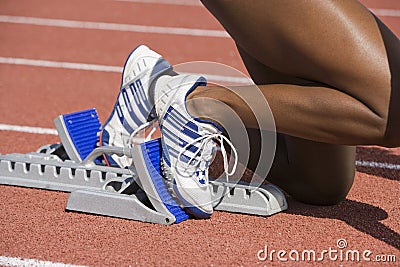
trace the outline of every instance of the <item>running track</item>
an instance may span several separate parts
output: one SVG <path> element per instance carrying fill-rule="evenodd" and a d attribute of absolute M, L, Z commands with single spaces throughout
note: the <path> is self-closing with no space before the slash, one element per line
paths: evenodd
<path fill-rule="evenodd" d="M 257 258 L 257 252 L 263 249 L 292 251 L 338 249 L 336 242 L 341 238 L 347 241 L 347 249 L 362 251 L 369 250 L 375 255 L 395 255 L 400 262 L 399 205 L 400 149 L 387 149 L 380 147 L 358 147 L 356 180 L 347 200 L 335 207 L 320 207 L 308 206 L 289 199 L 289 211 L 267 218 L 216 212 L 210 220 L 192 220 L 169 227 L 105 217 L 63 212 L 68 195 L 64 193 L 4 186 L 0 186 L 0 265 L 21 266 L 30 259 L 38 265 L 64 266 L 56 263 L 97 266 L 165 266 L 180 265 L 213 266 L 261 266 L 266 265 L 303 266 L 306 262 L 297 262 L 261 261 Z M 58 142 L 52 122 L 57 115 L 92 107 L 96 107 L 102 122 L 107 118 L 118 92 L 121 67 L 131 49 L 143 43 L 162 53 L 172 64 L 200 60 L 224 63 L 245 72 L 233 43 L 214 18 L 196 0 L 123 0 L 119 1 L 107 0 L 0 0 L 0 154 L 30 152 L 45 144 Z M 400 0 L 363 0 L 365 4 L 386 23 L 399 37 L 400 33 Z M 322 262 L 307 262 L 311 265 L 346 266 L 356 265 L 353 261 L 326 260 Z M 383 263 L 359 262 L 363 266 L 377 266 Z M 397 263 L 385 263 L 391 267 Z"/>

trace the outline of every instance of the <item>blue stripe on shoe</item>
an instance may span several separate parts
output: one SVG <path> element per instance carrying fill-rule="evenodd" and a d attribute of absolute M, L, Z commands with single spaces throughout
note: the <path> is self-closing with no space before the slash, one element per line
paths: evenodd
<path fill-rule="evenodd" d="M 177 144 L 175 145 L 179 145 L 179 143 L 176 143 L 176 139 L 178 138 L 174 133 L 169 130 L 170 129 L 165 128 L 163 132 L 163 135 L 167 138 L 175 143 Z"/>
<path fill-rule="evenodd" d="M 202 136 L 196 132 L 191 131 L 189 128 L 185 127 L 181 132 L 186 135 L 193 139 L 197 139 L 198 138 Z"/>
<path fill-rule="evenodd" d="M 139 96 L 141 96 L 142 104 L 144 104 L 144 107 L 146 110 L 145 118 L 147 118 L 148 114 L 147 114 L 148 112 L 151 108 L 148 100 L 147 99 L 146 94 L 144 88 L 140 79 L 139 79 L 135 81 L 136 87 L 139 88 Z M 150 87 L 150 83 L 148 86 Z"/>
<path fill-rule="evenodd" d="M 122 125 L 123 125 L 127 132 L 132 133 L 133 131 L 132 127 L 126 122 L 121 106 L 118 98 L 118 100 L 115 105 L 114 110 L 116 111 L 121 124 Z"/>
<path fill-rule="evenodd" d="M 179 128 L 172 124 L 170 124 L 170 125 L 181 133 L 187 136 L 191 139 L 193 139 L 193 140 L 198 138 L 202 136 L 197 133 L 192 131 L 186 127 L 182 128 L 184 129 L 180 128 Z M 172 133 L 173 132 L 164 126 L 163 131 L 168 131 L 173 134 L 177 139 L 178 137 L 177 135 Z M 171 140 L 173 140 L 172 137 Z"/>
<path fill-rule="evenodd" d="M 178 136 L 169 129 L 167 128 L 166 127 L 163 131 L 163 135 L 165 135 L 170 141 L 183 148 L 184 147 L 189 143 L 183 139 L 179 136 Z M 195 145 L 191 145 L 187 147 L 187 151 L 188 150 L 192 152 L 195 153 L 198 149 Z"/>
<path fill-rule="evenodd" d="M 197 152 L 199 148 L 194 145 L 190 145 L 185 148 L 185 146 L 188 145 L 188 142 L 187 142 L 179 137 L 178 137 L 168 129 L 164 129 L 163 136 L 173 142 L 182 149 L 184 148 L 189 151 L 193 153 L 195 153 Z M 177 153 L 173 153 L 175 154 L 170 156 L 178 157 L 179 152 L 175 149 L 171 147 L 169 147 L 169 151 L 170 150 Z"/>
<path fill-rule="evenodd" d="M 121 93 L 123 97 L 124 102 L 128 109 L 128 112 L 132 112 L 133 108 L 127 92 L 124 87 L 123 89 L 122 87 L 121 92 Z"/>
<path fill-rule="evenodd" d="M 166 145 L 166 148 L 170 157 L 172 157 L 177 158 L 179 153 L 177 153 L 179 152 L 170 146 Z"/>
<path fill-rule="evenodd" d="M 180 138 L 179 137 L 180 146 L 183 147 L 187 146 L 186 149 L 187 150 L 188 150 L 193 153 L 196 153 L 198 151 L 198 147 L 197 147 L 194 145 L 193 144 L 189 145 L 188 145 L 189 143 Z"/>
<path fill-rule="evenodd" d="M 122 88 L 121 91 L 124 91 L 128 100 L 131 105 L 132 101 L 132 98 L 133 98 L 134 103 L 133 104 L 138 107 L 139 111 L 143 114 L 143 117 L 147 119 L 147 118 L 149 111 L 143 110 L 142 105 L 140 101 L 138 102 L 136 99 L 137 96 L 134 95 L 138 94 L 131 88 L 130 89 Z M 142 120 L 137 116 L 135 109 L 134 111 L 134 109 L 132 105 L 130 110 L 128 109 L 129 112 L 128 113 L 133 122 L 138 126 L 139 126 L 146 122 Z M 132 95 L 132 97 L 129 94 L 129 92 L 126 90 L 130 90 L 130 92 Z"/>
<path fill-rule="evenodd" d="M 189 162 L 191 158 L 184 154 L 181 154 L 180 158 L 179 158 L 182 162 L 187 163 Z"/>
<path fill-rule="evenodd" d="M 198 146 L 197 148 L 194 144 L 188 145 L 189 143 L 181 138 L 177 136 L 168 129 L 164 129 L 164 130 L 163 134 L 166 135 L 164 136 L 173 142 L 175 142 L 176 145 L 189 151 L 193 153 L 196 153 L 198 150 Z"/>
<path fill-rule="evenodd" d="M 151 79 L 150 77 L 151 81 L 154 77 L 161 75 L 160 74 L 170 69 L 172 69 L 172 67 L 169 62 L 162 58 L 160 58 L 156 63 L 150 75 Z"/>
<path fill-rule="evenodd" d="M 186 123 L 175 116 L 175 114 L 169 116 L 169 120 L 167 122 L 173 126 L 175 128 L 179 130 L 183 128 L 189 128 L 187 129 L 193 132 L 196 133 L 198 132 L 198 128 L 196 124 L 190 121 L 187 121 L 186 119 Z"/>
<path fill-rule="evenodd" d="M 196 132 L 198 131 L 198 127 L 195 123 L 191 121 L 186 118 L 175 109 L 171 106 L 170 106 L 165 116 L 164 115 L 164 120 L 167 120 L 167 118 L 171 118 L 173 120 L 179 125 L 183 126 L 185 125 L 190 128 L 194 131 Z"/>
<path fill-rule="evenodd" d="M 168 109 L 166 116 L 167 115 L 168 115 L 168 118 L 170 118 L 174 119 L 178 123 L 182 125 L 184 125 L 187 120 L 175 109 L 171 106 Z"/>
<path fill-rule="evenodd" d="M 168 155 L 175 158 L 179 158 L 178 157 L 180 153 L 179 151 L 170 146 L 166 145 L 165 147 L 168 152 Z M 190 164 L 195 164 L 199 161 L 194 158 L 193 160 L 192 158 L 188 156 L 183 153 L 182 153 L 180 157 L 180 160 L 185 163 L 187 163 L 191 160 L 192 163 Z M 169 166 L 171 166 L 170 162 L 168 165 Z M 164 145 L 163 147 L 163 153 L 164 151 Z"/>
<path fill-rule="evenodd" d="M 186 123 L 186 125 L 180 125 L 171 119 L 169 120 L 164 120 L 163 126 L 162 130 L 164 131 L 168 130 L 169 126 L 184 134 L 192 139 L 196 139 L 202 136 L 196 132 L 198 131 L 193 131 L 193 129 L 189 127 L 188 128 Z M 172 117 L 173 116 L 169 117 L 172 118 Z"/>
<path fill-rule="evenodd" d="M 169 155 L 175 158 L 178 158 L 179 154 L 179 151 L 178 151 L 170 146 L 167 145 L 166 147 L 169 153 Z M 190 158 L 190 157 L 184 154 L 181 154 L 180 159 L 182 162 L 187 163 L 189 162 Z M 194 162 L 196 161 L 194 160 L 193 160 Z M 168 166 L 170 166 L 169 164 Z"/>
<path fill-rule="evenodd" d="M 149 105 L 145 106 L 148 101 L 147 101 L 145 96 L 142 95 L 145 94 L 145 93 L 142 85 L 140 79 L 137 80 L 129 84 L 129 87 L 132 94 L 133 98 L 139 111 L 147 121 L 147 118 L 150 112 L 150 107 Z M 135 114 L 130 114 L 133 115 Z"/>
<path fill-rule="evenodd" d="M 163 142 L 162 145 L 162 156 L 168 166 L 171 167 L 170 157 L 177 158 L 178 158 L 180 152 L 174 148 L 165 144 L 165 142 Z M 182 162 L 188 163 L 190 159 L 191 158 L 183 153 L 182 153 L 180 158 Z M 175 140 L 176 139 L 171 139 L 171 137 L 166 134 L 164 134 L 162 138 L 167 138 L 171 140 Z M 193 159 L 193 162 L 195 163 L 198 161 L 195 159 Z"/>
<path fill-rule="evenodd" d="M 202 136 L 198 133 L 198 126 L 193 122 L 189 121 L 186 119 L 178 112 L 171 105 L 168 110 L 168 111 L 164 117 L 164 124 L 168 123 L 167 124 L 186 135 L 192 139 L 196 139 Z M 167 127 L 169 126 L 165 127 L 167 125 L 163 125 L 163 129 L 164 131 L 169 128 Z"/>

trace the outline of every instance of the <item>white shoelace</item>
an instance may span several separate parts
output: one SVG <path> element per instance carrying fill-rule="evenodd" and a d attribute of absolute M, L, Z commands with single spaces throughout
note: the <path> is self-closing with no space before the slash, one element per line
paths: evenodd
<path fill-rule="evenodd" d="M 217 140 L 220 144 L 220 149 L 223 158 L 224 172 L 226 175 L 227 181 L 229 176 L 232 176 L 235 172 L 237 167 L 238 159 L 236 148 L 233 145 L 228 138 L 221 134 L 208 134 L 210 135 L 205 135 L 197 138 L 192 141 L 184 146 L 181 150 L 178 156 L 178 159 L 176 167 L 178 174 L 179 172 L 178 164 L 185 164 L 184 169 L 188 169 L 190 167 L 196 169 L 198 168 L 202 161 L 200 160 L 196 160 L 196 158 L 203 150 L 209 141 Z M 187 162 L 184 162 L 180 159 L 183 154 L 189 147 L 199 142 L 201 142 L 200 145 L 196 151 L 189 159 Z M 225 148 L 224 141 L 229 145 L 233 154 L 235 160 L 231 171 L 229 171 L 229 162 L 227 153 Z M 200 155 L 200 158 L 208 161 L 212 158 L 205 158 L 206 155 Z M 192 166 L 192 161 L 194 163 Z"/>

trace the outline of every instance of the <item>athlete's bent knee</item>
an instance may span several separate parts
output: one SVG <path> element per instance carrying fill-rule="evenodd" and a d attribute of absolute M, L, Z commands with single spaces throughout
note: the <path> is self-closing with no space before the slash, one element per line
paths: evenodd
<path fill-rule="evenodd" d="M 296 199 L 300 201 L 308 204 L 317 205 L 334 205 L 344 200 L 347 196 L 353 183 L 355 174 L 355 166 L 354 169 L 338 170 L 336 174 L 328 173 L 321 173 L 316 177 L 309 177 L 308 182 L 301 190 L 293 190 L 292 196 Z"/>

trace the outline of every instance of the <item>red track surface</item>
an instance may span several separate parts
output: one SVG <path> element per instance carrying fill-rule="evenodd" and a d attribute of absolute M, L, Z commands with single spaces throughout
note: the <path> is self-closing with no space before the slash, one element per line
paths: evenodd
<path fill-rule="evenodd" d="M 266 265 L 303 266 L 306 262 L 297 262 L 261 261 L 257 258 L 257 252 L 268 245 L 269 250 L 313 250 L 319 252 L 325 249 L 337 249 L 336 243 L 338 239 L 347 239 L 349 249 L 361 251 L 370 250 L 375 255 L 395 255 L 400 262 L 399 185 L 400 170 L 358 167 L 355 182 L 347 200 L 334 207 L 318 207 L 305 205 L 289 199 L 289 209 L 285 212 L 267 218 L 218 212 L 209 220 L 190 220 L 171 227 L 105 217 L 64 212 L 68 194 L 64 193 L 4 186 L 0 186 L 0 256 L 30 258 L 56 262 L 97 266 L 170 266 L 174 265 L 219 266 L 237 265 L 250 266 Z M 118 31 L 90 30 L 6 23 L 0 23 L 0 57 L 21 58 L 121 66 L 130 50 L 142 42 L 160 52 L 174 64 L 187 61 L 200 60 L 220 62 L 245 71 L 232 41 L 228 38 L 198 37 L 179 35 L 138 33 Z M 57 115 L 92 107 L 96 107 L 102 121 L 108 116 L 118 92 L 120 74 L 114 73 L 0 64 L 0 124 L 20 125 L 53 128 L 52 121 Z M 70 1 L 52 0 L 1 0 L 0 5 L 0 15 L 18 16 L 144 25 L 211 29 L 218 30 L 222 29 L 213 17 L 201 6 L 185 6 L 161 4 L 149 4 L 99 0 Z M 40 145 L 58 142 L 57 136 L 24 133 L 9 131 L 0 131 L 0 154 L 17 152 L 22 153 L 36 150 Z M 359 147 L 356 159 L 360 160 L 400 164 L 400 149 L 386 149 L 379 147 Z M 400 2 L 396 0 L 363 0 L 369 8 L 400 10 Z M 307 264 L 323 266 L 381 265 L 382 263 L 343 261 L 312 262 Z M 400 17 L 381 17 L 396 34 L 400 36 Z"/>

